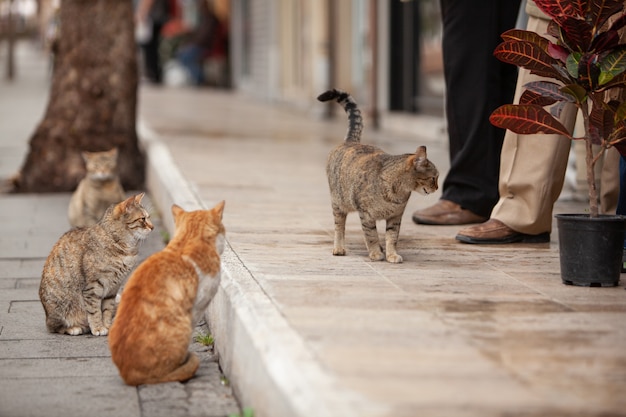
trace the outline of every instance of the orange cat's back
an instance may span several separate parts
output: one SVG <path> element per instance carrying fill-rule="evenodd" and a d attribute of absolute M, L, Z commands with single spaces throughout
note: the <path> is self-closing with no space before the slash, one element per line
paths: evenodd
<path fill-rule="evenodd" d="M 117 366 L 124 381 L 130 385 L 158 382 L 166 382 L 166 376 L 178 368 L 188 360 L 188 347 L 193 329 L 191 314 L 198 282 L 194 268 L 173 252 L 163 251 L 151 256 L 138 267 L 125 287 L 116 317 L 110 330 L 109 343 L 113 360 Z M 188 374 L 172 380 L 186 380 L 193 376 L 197 367 L 188 368 Z"/>

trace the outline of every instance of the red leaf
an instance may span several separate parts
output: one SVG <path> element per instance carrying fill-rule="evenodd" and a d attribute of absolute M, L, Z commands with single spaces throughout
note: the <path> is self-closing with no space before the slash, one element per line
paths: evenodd
<path fill-rule="evenodd" d="M 495 57 L 504 62 L 513 64 L 528 69 L 535 74 L 546 77 L 553 78 L 566 82 L 569 82 L 553 67 L 561 65 L 561 63 L 547 54 L 538 44 L 527 41 L 513 40 L 506 41 L 497 46 L 494 52 Z"/>
<path fill-rule="evenodd" d="M 520 40 L 524 41 L 528 41 L 536 44 L 540 46 L 544 51 L 548 51 L 549 40 L 539 35 L 538 33 L 530 31 L 518 29 L 512 29 L 503 33 L 501 36 L 504 41 Z"/>
<path fill-rule="evenodd" d="M 552 82 L 544 81 L 533 81 L 535 82 L 530 82 L 524 85 L 525 88 L 536 93 L 541 95 L 545 97 L 549 97 L 557 101 L 575 102 L 576 98 L 569 93 L 565 93 L 561 91 L 562 86 Z"/>
<path fill-rule="evenodd" d="M 564 40 L 569 46 L 571 50 L 583 52 L 588 51 L 592 40 L 592 29 L 591 25 L 581 18 L 565 17 L 559 22 L 560 27 L 561 27 Z"/>
<path fill-rule="evenodd" d="M 578 17 L 583 18 L 586 11 L 586 2 L 573 0 L 535 0 L 534 2 L 539 9 L 557 21 L 562 20 L 559 18 L 566 16 Z"/>
<path fill-rule="evenodd" d="M 591 44 L 590 49 L 596 53 L 611 49 L 615 47 L 619 44 L 619 35 L 617 30 L 611 30 L 601 33 L 595 37 Z"/>
<path fill-rule="evenodd" d="M 573 139 L 572 136 L 563 125 L 548 113 L 543 107 L 536 105 L 516 105 L 508 104 L 497 108 L 491 115 L 489 120 L 493 125 L 501 128 L 508 129 L 519 134 L 558 134 Z"/>
<path fill-rule="evenodd" d="M 547 51 L 550 56 L 563 62 L 564 63 L 566 63 L 567 57 L 568 57 L 570 53 L 565 47 L 551 43 L 549 43 L 548 46 Z"/>
<path fill-rule="evenodd" d="M 593 28 L 597 30 L 604 25 L 608 18 L 624 9 L 624 5 L 623 0 L 597 0 L 590 2 L 590 15 L 588 20 L 592 23 Z"/>
<path fill-rule="evenodd" d="M 554 104 L 556 100 L 550 97 L 546 97 L 530 90 L 525 90 L 522 94 L 519 100 L 519 104 L 534 104 L 543 107 Z"/>

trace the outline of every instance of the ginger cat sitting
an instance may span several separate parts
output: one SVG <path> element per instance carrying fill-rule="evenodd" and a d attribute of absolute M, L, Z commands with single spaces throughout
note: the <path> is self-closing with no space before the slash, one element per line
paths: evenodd
<path fill-rule="evenodd" d="M 131 275 L 122 293 L 117 313 L 109 333 L 109 345 L 113 360 L 126 384 L 135 385 L 188 380 L 193 377 L 199 365 L 198 356 L 188 351 L 193 331 L 217 290 L 220 278 L 221 264 L 220 256 L 224 249 L 225 231 L 222 221 L 224 204 L 223 200 L 212 209 L 187 212 L 176 205 L 171 206 L 176 230 L 174 237 L 163 250 L 150 256 Z"/>

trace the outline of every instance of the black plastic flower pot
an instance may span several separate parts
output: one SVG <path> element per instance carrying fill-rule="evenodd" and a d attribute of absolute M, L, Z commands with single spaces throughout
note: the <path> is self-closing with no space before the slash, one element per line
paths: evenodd
<path fill-rule="evenodd" d="M 563 283 L 570 285 L 601 287 L 609 287 L 618 285 L 620 277 L 624 247 L 624 236 L 626 225 L 626 217 L 620 216 L 602 215 L 596 218 L 592 218 L 585 214 L 556 214 L 558 228 L 561 275 Z"/>

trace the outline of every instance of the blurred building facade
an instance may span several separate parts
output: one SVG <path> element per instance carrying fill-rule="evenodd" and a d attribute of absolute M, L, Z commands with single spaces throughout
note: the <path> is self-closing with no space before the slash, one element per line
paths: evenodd
<path fill-rule="evenodd" d="M 314 108 L 317 95 L 328 88 L 335 87 L 349 91 L 376 122 L 379 118 L 391 113 L 415 114 L 420 113 L 443 114 L 443 72 L 441 58 L 441 23 L 437 0 L 230 0 L 230 63 L 233 88 L 271 101 L 282 101 L 305 108 Z"/>
<path fill-rule="evenodd" d="M 328 107 L 319 106 L 315 98 L 328 88 L 339 88 L 350 92 L 374 123 L 390 115 L 443 114 L 443 74 L 441 54 L 441 20 L 439 12 L 439 0 L 170 0 L 173 7 L 183 7 L 192 1 L 207 1 L 220 19 L 228 23 L 228 85 L 235 89 L 266 100 L 283 102 L 312 111 L 328 111 Z M 0 0 L 0 23 L 10 7 L 25 6 L 35 10 L 35 19 L 39 24 L 39 34 L 44 38 L 49 37 L 55 9 L 61 0 Z"/>

